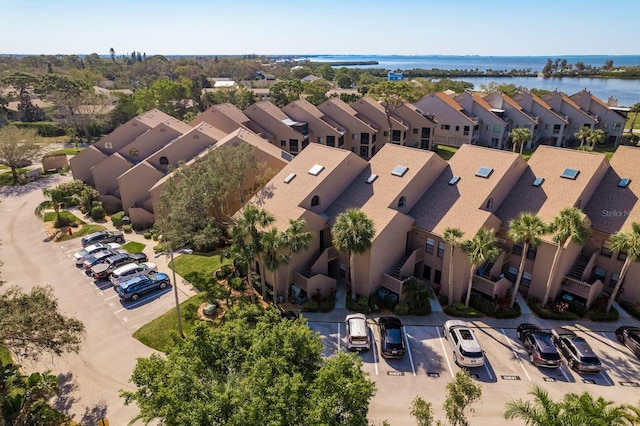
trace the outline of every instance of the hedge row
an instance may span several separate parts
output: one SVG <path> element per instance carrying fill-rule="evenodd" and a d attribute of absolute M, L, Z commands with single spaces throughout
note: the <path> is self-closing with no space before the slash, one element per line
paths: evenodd
<path fill-rule="evenodd" d="M 640 307 L 636 304 L 624 300 L 620 300 L 619 305 L 628 313 L 637 319 L 640 320 Z"/>
<path fill-rule="evenodd" d="M 66 135 L 66 131 L 63 125 L 59 123 L 53 122 L 14 122 L 11 124 L 18 128 L 23 129 L 32 129 L 36 130 L 39 135 L 43 137 L 49 137 L 62 136 Z"/>

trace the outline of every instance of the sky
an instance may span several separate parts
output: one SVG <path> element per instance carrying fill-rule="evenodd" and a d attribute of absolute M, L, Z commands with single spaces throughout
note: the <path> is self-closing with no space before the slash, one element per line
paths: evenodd
<path fill-rule="evenodd" d="M 255 54 L 264 55 L 351 54 L 372 55 L 469 55 L 492 56 L 629 55 L 640 54 L 636 28 L 640 17 L 638 0 L 603 1 L 599 0 L 398 0 L 394 1 L 328 0 L 181 0 L 108 0 L 0 0 L 0 14 L 3 18 L 0 54 L 109 54 L 111 47 L 119 55 L 137 51 L 152 55 L 232 55 Z"/>

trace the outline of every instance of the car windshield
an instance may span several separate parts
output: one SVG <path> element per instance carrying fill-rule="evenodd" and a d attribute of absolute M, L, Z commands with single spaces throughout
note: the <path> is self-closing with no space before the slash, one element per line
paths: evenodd
<path fill-rule="evenodd" d="M 556 352 L 554 353 L 542 353 L 541 356 L 544 359 L 550 361 L 556 361 L 561 359 L 560 355 Z"/>
<path fill-rule="evenodd" d="M 394 328 L 390 329 L 387 329 L 387 342 L 391 344 L 398 344 L 398 345 L 402 344 L 402 337 L 400 329 Z"/>
<path fill-rule="evenodd" d="M 479 358 L 483 356 L 482 352 L 472 351 L 467 351 L 463 349 L 462 348 L 461 353 L 464 357 L 475 358 Z"/>
<path fill-rule="evenodd" d="M 601 363 L 600 362 L 598 358 L 596 357 L 582 357 L 580 361 L 584 364 L 596 365 Z"/>

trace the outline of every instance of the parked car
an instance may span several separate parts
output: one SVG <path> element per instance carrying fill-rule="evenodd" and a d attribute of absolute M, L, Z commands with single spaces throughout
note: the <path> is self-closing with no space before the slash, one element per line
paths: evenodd
<path fill-rule="evenodd" d="M 142 252 L 135 252 L 130 254 L 134 260 L 135 262 L 139 263 L 148 261 L 148 258 L 146 254 Z"/>
<path fill-rule="evenodd" d="M 91 268 L 91 275 L 97 280 L 105 279 L 109 277 L 112 272 L 119 267 L 124 265 L 133 263 L 134 261 L 133 257 L 128 253 L 120 253 L 109 257 L 98 263 Z"/>
<path fill-rule="evenodd" d="M 371 347 L 371 342 L 366 317 L 364 314 L 359 313 L 346 316 L 345 323 L 347 334 L 347 349 L 351 351 L 358 351 L 369 350 Z"/>
<path fill-rule="evenodd" d="M 542 330 L 539 326 L 529 323 L 523 323 L 518 326 L 517 331 L 517 338 L 522 341 L 523 346 L 529 355 L 529 359 L 531 363 L 538 367 L 557 368 L 561 365 L 561 357 L 554 345 L 551 334 L 547 331 Z"/>
<path fill-rule="evenodd" d="M 552 328 L 552 337 L 555 344 L 567 361 L 569 367 L 580 373 L 597 373 L 601 371 L 602 365 L 599 359 L 585 339 L 576 335 L 573 331 L 560 327 Z"/>
<path fill-rule="evenodd" d="M 444 336 L 449 342 L 453 350 L 453 354 L 456 364 L 462 367 L 479 367 L 484 365 L 484 353 L 474 333 L 469 327 L 465 321 L 459 320 L 447 320 L 444 325 Z"/>
<path fill-rule="evenodd" d="M 124 238 L 122 232 L 118 231 L 99 231 L 87 235 L 82 238 L 81 242 L 83 247 L 98 243 L 104 243 L 115 242 L 120 244 L 124 242 Z"/>
<path fill-rule="evenodd" d="M 381 339 L 381 344 L 380 342 L 382 356 L 389 358 L 400 358 L 404 356 L 406 352 L 405 340 L 401 321 L 399 318 L 392 316 L 386 316 L 378 318 L 378 323 Z"/>
<path fill-rule="evenodd" d="M 86 258 L 92 254 L 102 250 L 115 250 L 121 248 L 121 245 L 117 243 L 98 243 L 86 247 L 73 255 L 77 266 L 78 265 L 82 264 Z"/>
<path fill-rule="evenodd" d="M 114 255 L 121 253 L 127 253 L 126 250 L 120 249 L 116 250 L 102 250 L 91 255 L 82 263 L 87 273 L 89 273 L 91 268 L 95 265 L 102 262 L 107 258 Z"/>
<path fill-rule="evenodd" d="M 157 289 L 165 289 L 169 284 L 169 276 L 164 273 L 157 273 L 153 274 L 147 274 L 138 276 L 122 282 L 116 288 L 117 293 L 121 299 L 126 300 L 137 301 L 140 297 L 142 295 Z"/>
<path fill-rule="evenodd" d="M 636 356 L 640 358 L 640 328 L 631 326 L 623 326 L 616 329 L 615 333 L 618 341 L 628 347 Z"/>
<path fill-rule="evenodd" d="M 122 282 L 137 276 L 144 274 L 154 274 L 157 270 L 157 264 L 150 262 L 143 262 L 138 264 L 136 263 L 130 263 L 120 267 L 116 269 L 111 273 L 110 280 L 113 284 L 115 286 L 119 285 Z"/>

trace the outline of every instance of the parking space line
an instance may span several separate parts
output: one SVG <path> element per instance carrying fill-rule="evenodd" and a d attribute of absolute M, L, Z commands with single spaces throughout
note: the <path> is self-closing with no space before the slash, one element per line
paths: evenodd
<path fill-rule="evenodd" d="M 103 300 L 107 301 L 112 299 L 115 298 L 120 297 L 116 294 L 114 295 L 109 297 Z"/>
<path fill-rule="evenodd" d="M 451 364 L 447 355 L 447 352 L 443 342 L 444 336 L 443 338 L 439 330 L 439 327 L 435 327 L 443 350 L 444 356 L 447 362 L 452 379 L 454 377 L 455 377 Z"/>
<path fill-rule="evenodd" d="M 565 366 L 564 363 L 560 365 L 559 369 L 565 378 L 566 382 L 569 383 L 571 382 L 568 376 L 565 372 L 564 370 Z"/>
<path fill-rule="evenodd" d="M 416 376 L 416 373 L 411 353 L 411 349 L 409 343 L 408 334 L 405 327 L 403 325 L 404 332 L 404 336 L 406 345 L 407 353 L 408 353 L 412 369 L 413 375 L 414 376 Z"/>
<path fill-rule="evenodd" d="M 502 332 L 506 339 L 506 340 L 510 347 L 517 360 L 528 379 L 530 381 L 532 380 L 530 376 L 524 366 L 520 357 L 517 353 L 513 345 L 511 340 L 507 335 L 504 329 L 501 329 Z"/>
<path fill-rule="evenodd" d="M 156 299 L 167 293 L 171 291 L 170 289 L 167 291 L 153 294 L 152 297 L 146 298 L 147 299 L 142 298 L 140 299 L 136 302 L 131 304 L 116 311 L 115 312 L 115 313 L 119 313 L 123 311 L 129 310 L 138 306 L 151 300 Z"/>
<path fill-rule="evenodd" d="M 375 373 L 377 377 L 379 373 L 378 370 L 377 347 L 375 337 L 374 333 L 373 335 L 373 331 L 370 327 L 369 331 L 371 335 L 372 346 L 374 367 L 375 367 Z"/>
<path fill-rule="evenodd" d="M 631 366 L 637 374 L 640 374 L 640 372 L 636 367 L 633 362 L 630 361 L 629 357 L 625 354 L 623 350 L 619 349 L 617 349 L 619 353 L 623 356 L 627 364 L 631 365 Z M 601 332 L 601 335 L 607 339 L 610 340 L 617 342 L 617 338 L 616 340 L 610 338 L 603 332 Z"/>
<path fill-rule="evenodd" d="M 336 325 L 338 325 L 338 346 L 337 344 L 338 350 L 341 350 L 341 324 L 340 322 Z"/>

